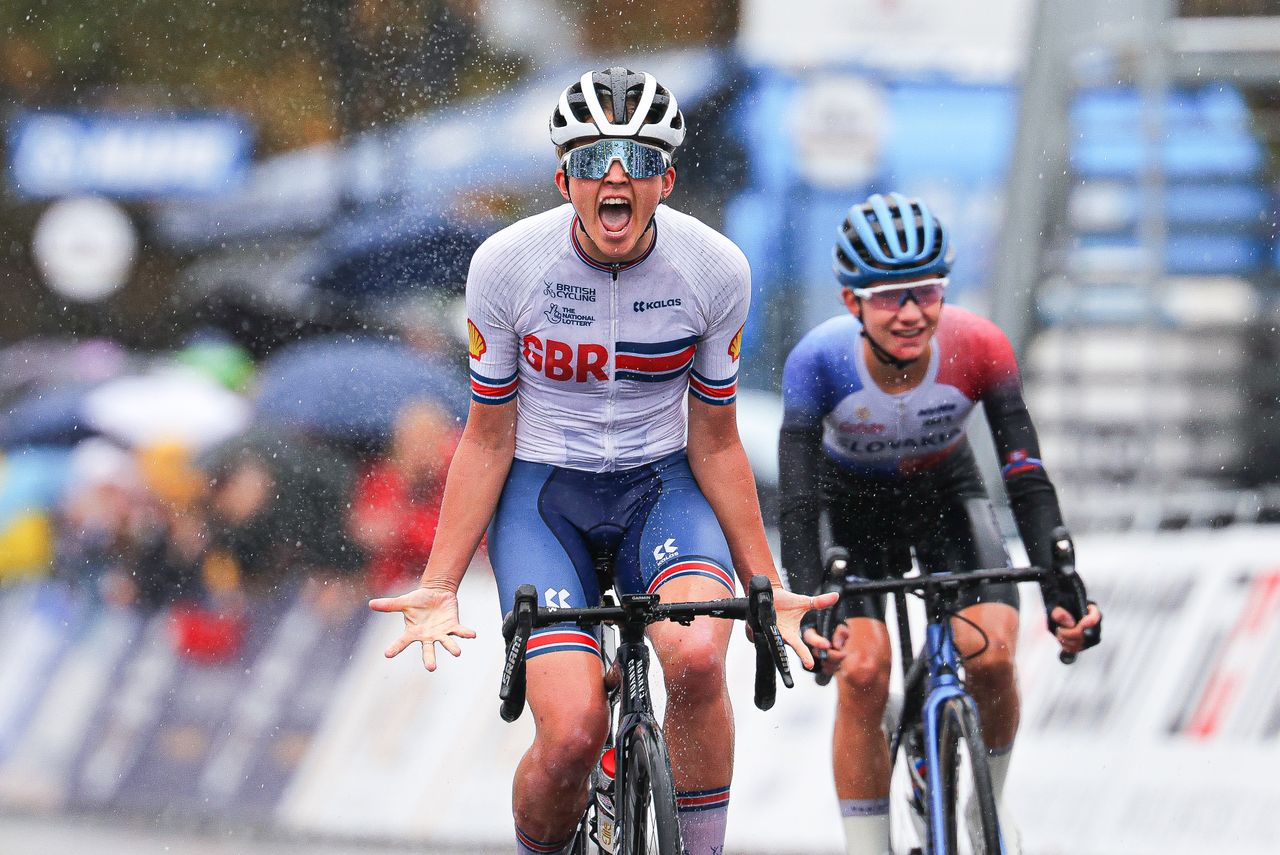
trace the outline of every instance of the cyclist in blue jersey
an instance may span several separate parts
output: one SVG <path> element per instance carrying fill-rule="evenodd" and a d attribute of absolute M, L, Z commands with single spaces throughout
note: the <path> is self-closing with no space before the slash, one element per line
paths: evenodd
<path fill-rule="evenodd" d="M 600 594 L 594 559 L 611 557 L 619 591 L 656 593 L 665 601 L 707 600 L 732 595 L 736 582 L 760 573 L 776 581 L 779 629 L 809 668 L 813 659 L 798 630 L 803 613 L 836 600 L 782 591 L 764 534 L 753 478 L 736 428 L 736 378 L 750 290 L 749 270 L 740 249 L 705 225 L 662 204 L 675 186 L 674 154 L 686 132 L 675 97 L 649 74 L 614 68 L 585 74 L 562 92 L 549 124 L 559 163 L 554 179 L 567 204 L 515 223 L 487 240 L 473 256 L 466 290 L 473 403 L 449 472 L 435 544 L 417 591 L 370 602 L 374 610 L 403 613 L 406 630 L 386 652 L 392 657 L 418 640 L 427 671 L 436 668 L 435 644 L 458 656 L 458 639 L 476 635 L 459 621 L 456 590 L 488 524 L 490 557 L 505 612 L 520 584 L 533 583 L 548 607 L 594 607 Z M 588 798 L 587 781 L 606 737 L 607 711 L 597 636 L 570 624 L 536 631 L 528 643 L 527 693 L 538 726 L 535 741 L 518 766 L 513 795 L 518 853 L 556 853 L 565 847 Z M 693 855 L 714 855 L 723 847 L 732 764 L 733 725 L 723 671 L 730 624 L 701 618 L 688 627 L 664 623 L 649 628 L 650 641 L 662 665 L 668 696 L 665 722 L 685 850 Z"/>
<path fill-rule="evenodd" d="M 960 572 L 1007 565 L 1008 558 L 965 433 L 966 416 L 980 403 L 990 423 L 1018 528 L 1033 565 L 1051 566 L 1051 531 L 1062 522 L 1056 494 L 1041 462 L 1036 434 L 1023 400 L 1016 358 L 1006 337 L 992 322 L 943 301 L 952 259 L 947 230 L 923 202 L 896 194 L 876 195 L 850 209 L 837 233 L 833 266 L 848 312 L 813 329 L 791 351 L 784 370 L 784 423 L 780 436 L 782 562 L 794 591 L 813 595 L 823 584 L 819 540 L 820 514 L 829 514 L 835 541 L 849 549 L 851 573 L 872 579 L 905 572 L 915 560 L 924 570 Z M 882 596 L 839 604 L 840 622 L 830 640 L 815 632 L 816 613 L 806 616 L 805 641 L 826 654 L 823 667 L 836 677 L 838 704 L 833 744 L 835 781 L 849 854 L 880 855 L 889 851 L 889 757 L 880 726 L 889 691 L 890 647 Z M 978 704 L 997 798 L 1002 788 L 1020 715 L 1014 656 L 1018 629 L 1018 594 L 1013 585 L 989 585 L 970 595 L 953 626 L 959 650 L 968 656 L 965 682 Z M 1059 602 L 1045 602 L 1048 622 L 1065 651 L 1077 652 L 1085 646 L 1084 630 L 1102 620 L 1095 604 L 1077 624 Z M 1017 852 L 1016 831 L 1004 821 L 1007 851 Z"/>

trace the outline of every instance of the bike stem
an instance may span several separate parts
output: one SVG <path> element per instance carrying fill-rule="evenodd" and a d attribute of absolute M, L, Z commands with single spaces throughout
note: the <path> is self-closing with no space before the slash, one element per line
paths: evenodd
<path fill-rule="evenodd" d="M 622 684 L 619 736 L 624 732 L 623 722 L 632 714 L 652 715 L 653 711 L 648 685 L 650 651 L 644 640 L 644 634 L 650 609 L 658 600 L 657 595 L 623 597 L 624 619 L 617 624 L 621 638 L 617 652 L 617 656 Z"/>

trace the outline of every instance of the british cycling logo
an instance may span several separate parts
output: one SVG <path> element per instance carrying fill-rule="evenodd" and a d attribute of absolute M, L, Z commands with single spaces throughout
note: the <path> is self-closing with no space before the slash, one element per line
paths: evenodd
<path fill-rule="evenodd" d="M 649 310 L 679 306 L 683 304 L 681 298 L 670 298 L 670 299 L 654 301 L 635 301 L 633 304 L 633 312 L 640 313 Z"/>
<path fill-rule="evenodd" d="M 570 307 L 562 307 L 553 303 L 544 313 L 549 323 L 582 326 L 588 326 L 594 323 L 594 316 L 580 314 L 574 309 Z"/>
<path fill-rule="evenodd" d="M 544 295 L 559 300 L 570 300 L 595 303 L 596 299 L 596 289 L 583 286 L 570 285 L 544 280 Z"/>

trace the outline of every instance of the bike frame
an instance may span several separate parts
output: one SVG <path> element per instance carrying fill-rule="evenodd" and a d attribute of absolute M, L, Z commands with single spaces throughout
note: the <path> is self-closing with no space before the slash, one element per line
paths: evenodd
<path fill-rule="evenodd" d="M 618 726 L 614 741 L 617 751 L 614 784 L 615 818 L 621 821 L 621 807 L 631 758 L 626 749 L 630 742 L 627 737 L 637 729 L 655 729 L 657 725 L 649 689 L 650 650 L 644 638 L 645 623 L 643 613 L 632 600 L 630 606 L 624 600 L 623 609 L 627 616 L 617 627 L 620 635 L 617 653 L 621 683 L 620 689 Z M 615 832 L 621 840 L 625 831 L 619 823 Z"/>
<path fill-rule="evenodd" d="M 945 833 L 945 806 L 940 796 L 942 792 L 942 775 L 940 754 L 941 736 L 941 715 L 944 705 L 955 699 L 976 710 L 975 703 L 959 679 L 960 656 L 955 647 L 953 632 L 947 615 L 935 595 L 929 604 L 930 612 L 922 654 L 926 659 L 929 674 L 928 687 L 923 713 L 924 748 L 927 766 L 927 804 L 929 816 L 930 852 L 939 855 L 948 851 Z M 1001 832 L 1001 851 L 1003 852 L 1003 836 Z"/>
<path fill-rule="evenodd" d="M 699 616 L 747 620 L 755 635 L 756 659 L 755 705 L 765 711 L 774 705 L 777 674 L 789 689 L 793 684 L 783 640 L 777 625 L 770 579 L 757 575 L 749 581 L 747 597 L 704 602 L 661 603 L 657 594 L 624 594 L 620 606 L 556 609 L 537 607 L 537 591 L 531 584 L 518 587 L 513 608 L 504 618 L 503 629 L 507 650 L 499 695 L 503 720 L 514 721 L 522 714 L 525 704 L 526 679 L 525 656 L 533 627 L 561 623 L 576 623 L 580 626 L 613 622 L 621 635 L 616 654 L 621 679 L 618 728 L 613 740 L 616 747 L 615 798 L 619 820 L 631 757 L 627 756 L 628 737 L 640 729 L 660 732 L 648 688 L 650 651 L 645 639 L 645 627 L 657 620 L 668 620 L 687 625 Z M 619 822 L 617 834 L 626 832 Z"/>

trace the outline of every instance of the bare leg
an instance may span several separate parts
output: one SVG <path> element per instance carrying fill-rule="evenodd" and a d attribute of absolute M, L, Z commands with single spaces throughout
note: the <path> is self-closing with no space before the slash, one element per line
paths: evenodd
<path fill-rule="evenodd" d="M 724 662 L 733 623 L 704 616 L 688 627 L 668 623 L 656 624 L 649 629 L 650 640 L 662 664 L 668 700 L 664 723 L 678 799 L 680 822 L 686 853 L 697 855 L 722 851 L 733 767 L 734 732 L 732 710 L 725 680 Z M 728 596 L 725 588 L 714 581 L 700 578 L 677 578 L 658 590 L 665 602 L 710 600 Z"/>
<path fill-rule="evenodd" d="M 881 722 L 888 696 L 891 650 L 887 628 L 883 622 L 868 618 L 852 618 L 845 623 L 848 634 L 841 646 L 847 652 L 836 675 L 838 699 L 833 745 L 833 760 L 837 795 L 842 800 L 871 800 L 887 797 L 889 790 L 890 766 L 887 743 L 881 729 Z"/>
<path fill-rule="evenodd" d="M 1011 745 L 1016 735 L 1020 718 L 1020 700 L 1017 683 L 1015 658 L 1019 624 L 1018 610 L 1001 603 L 983 603 L 966 608 L 959 614 L 981 627 L 986 636 L 986 650 L 965 663 L 966 685 L 978 705 L 984 739 L 990 749 L 999 750 Z M 962 656 L 970 655 L 983 647 L 983 638 L 974 627 L 958 619 L 953 619 L 952 624 L 958 650 Z"/>
<path fill-rule="evenodd" d="M 528 661 L 528 700 L 537 728 L 534 741 L 518 765 L 513 786 L 513 809 L 517 829 L 538 841 L 560 841 L 569 838 L 586 805 L 588 776 L 598 759 L 607 731 L 608 721 L 600 658 L 586 652 L 558 652 L 539 656 Z"/>

